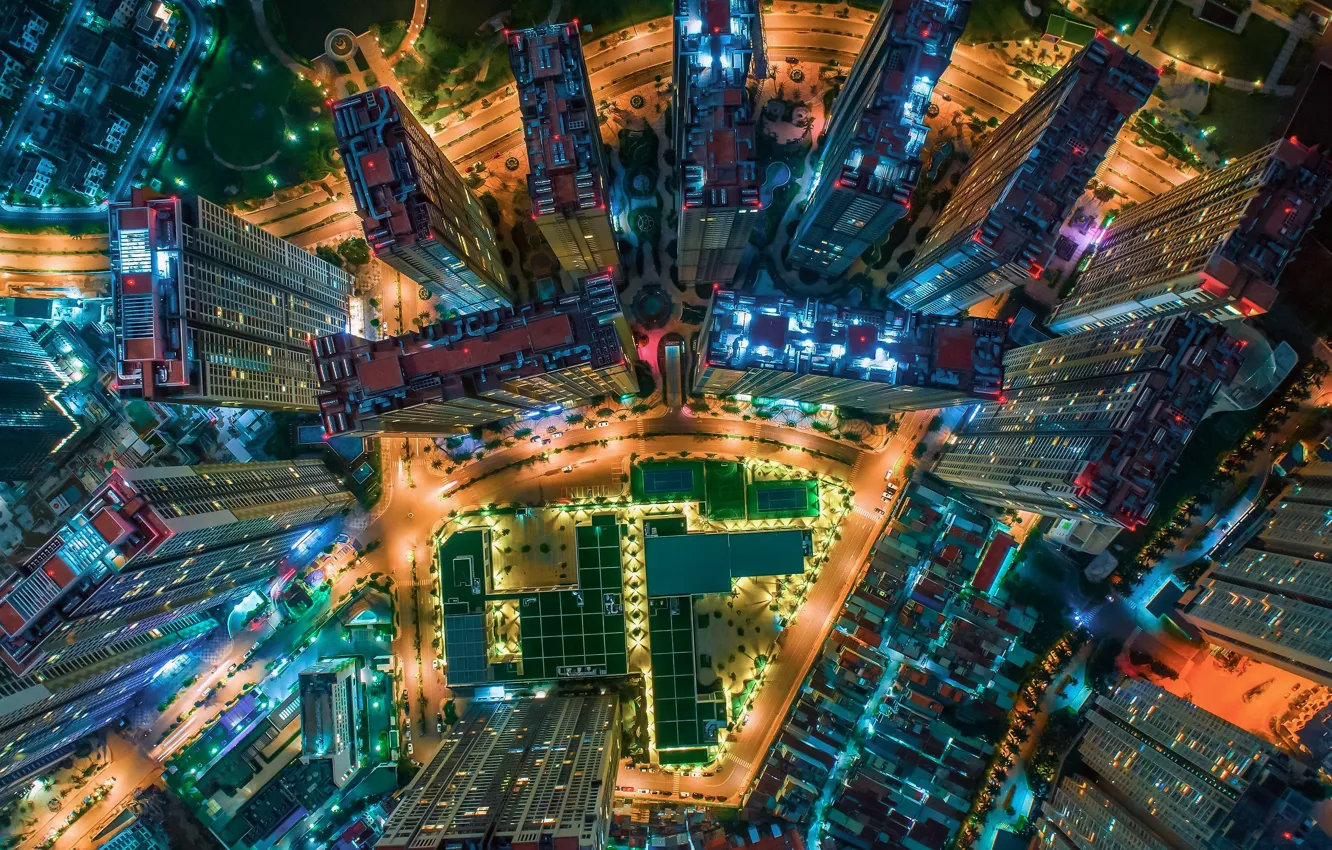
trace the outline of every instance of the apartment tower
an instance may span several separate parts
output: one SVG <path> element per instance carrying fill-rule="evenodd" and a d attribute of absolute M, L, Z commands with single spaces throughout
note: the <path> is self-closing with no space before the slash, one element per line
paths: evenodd
<path fill-rule="evenodd" d="M 757 397 L 800 403 L 845 406 L 879 413 L 934 408 L 999 398 L 1003 383 L 1003 354 L 1008 324 L 994 320 L 851 308 L 778 296 L 756 296 L 723 289 L 715 294 L 700 333 L 693 386 L 696 393 L 749 400 Z"/>
<path fill-rule="evenodd" d="M 675 6 L 674 73 L 674 149 L 677 161 L 675 175 L 679 208 L 678 273 L 680 284 L 729 284 L 734 278 L 761 208 L 755 134 L 755 104 L 749 88 L 751 76 L 757 86 L 767 75 L 757 0 L 679 0 Z"/>
<path fill-rule="evenodd" d="M 933 88 L 949 64 L 952 50 L 966 23 L 971 3 L 948 0 L 891 0 L 882 8 L 833 106 L 833 114 L 826 133 L 811 199 L 791 242 L 790 263 L 830 277 L 840 276 L 867 248 L 880 242 L 898 220 L 909 213 L 911 195 L 921 171 L 920 153 L 929 130 L 924 123 Z"/>
<path fill-rule="evenodd" d="M 1010 350 L 1004 359 L 1004 396 L 979 408 L 933 468 L 936 475 L 982 501 L 999 506 L 1132 529 L 1146 521 L 1154 508 L 1158 488 L 1207 410 L 1220 384 L 1234 376 L 1240 362 L 1240 344 L 1219 326 L 1194 314 L 1179 315 L 1082 333 Z"/>
<path fill-rule="evenodd" d="M 607 842 L 618 757 L 618 697 L 591 693 L 528 697 L 496 702 L 472 701 L 459 723 L 445 733 L 444 742 L 433 760 L 415 776 L 388 820 L 377 846 L 381 850 L 439 850 L 461 846 L 473 850 L 505 850 L 522 847 L 552 847 L 564 850 L 602 850 Z"/>
<path fill-rule="evenodd" d="M 149 197 L 138 189 L 130 202 L 110 205 L 110 248 L 116 341 L 120 363 L 116 382 L 122 397 L 167 402 L 313 412 L 315 388 L 307 341 L 346 329 L 353 278 L 348 273 L 201 198 Z"/>
<path fill-rule="evenodd" d="M 1109 697 L 1098 697 L 1088 715 L 1075 757 L 1065 762 L 1067 771 L 1043 813 L 1040 848 L 1151 850 L 1269 850 L 1281 847 L 1327 848 L 1331 840 L 1312 819 L 1313 802 L 1291 787 L 1292 770 L 1288 759 L 1264 739 L 1146 681 L 1124 680 Z"/>
<path fill-rule="evenodd" d="M 508 306 L 514 301 L 497 245 L 494 227 L 454 166 L 409 109 L 391 89 L 381 86 L 339 101 L 333 105 L 334 131 L 366 238 L 375 256 L 402 274 L 439 296 L 442 306 L 463 313 Z"/>
<path fill-rule="evenodd" d="M 593 396 L 637 393 L 636 348 L 620 307 L 613 278 L 608 274 L 582 281 L 577 292 L 519 308 L 496 309 L 440 321 L 415 332 L 376 341 L 340 334 L 312 342 L 316 370 L 324 386 L 319 398 L 321 419 L 328 435 L 418 434 L 433 435 L 464 432 L 471 427 L 510 417 L 538 415 Z"/>
<path fill-rule="evenodd" d="M 931 313 L 959 313 L 983 300 L 1042 276 L 1053 251 L 1062 225 L 1100 165 L 1126 119 L 1145 104 L 1159 79 L 1153 66 L 1099 34 L 997 128 L 985 136 L 973 152 L 967 172 L 912 261 L 901 273 L 889 295 L 905 307 Z"/>
<path fill-rule="evenodd" d="M 1332 197 L 1332 162 L 1326 154 L 1292 139 L 1276 141 L 1219 169 L 1195 178 L 1117 216 L 1102 235 L 1090 264 L 1080 276 L 1072 296 L 1056 307 L 1048 326 L 1060 334 L 1189 310 L 1222 321 L 1265 313 L 1275 298 L 1278 279 L 1303 238 Z"/>
<path fill-rule="evenodd" d="M 509 59 L 515 76 L 529 168 L 527 183 L 533 219 L 563 268 L 577 279 L 605 271 L 622 274 L 609 208 L 607 154 L 601 138 L 592 89 L 576 22 L 507 31 Z"/>
<path fill-rule="evenodd" d="M 81 427 L 62 400 L 62 392 L 72 381 L 24 325 L 0 323 L 0 437 L 7 449 L 0 459 L 0 481 L 25 481 L 36 477 L 51 465 L 78 434 Z"/>
<path fill-rule="evenodd" d="M 60 530 L 19 564 L 0 585 L 0 691 L 11 691 L 0 717 L 0 762 L 14 770 L 65 745 L 71 726 L 51 722 L 57 716 L 97 716 L 107 723 L 161 663 L 216 626 L 213 615 L 277 578 L 278 567 L 313 526 L 350 505 L 352 498 L 319 460 L 116 470 Z"/>

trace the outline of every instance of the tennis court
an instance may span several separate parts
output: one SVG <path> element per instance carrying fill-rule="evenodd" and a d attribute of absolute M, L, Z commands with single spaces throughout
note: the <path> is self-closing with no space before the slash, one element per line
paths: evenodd
<path fill-rule="evenodd" d="M 631 494 L 636 502 L 645 503 L 700 501 L 704 498 L 704 480 L 703 463 L 688 461 L 652 461 L 634 465 L 631 476 Z"/>
<path fill-rule="evenodd" d="M 751 482 L 747 494 L 747 515 L 749 519 L 810 518 L 819 516 L 819 493 L 817 480 L 779 481 Z"/>

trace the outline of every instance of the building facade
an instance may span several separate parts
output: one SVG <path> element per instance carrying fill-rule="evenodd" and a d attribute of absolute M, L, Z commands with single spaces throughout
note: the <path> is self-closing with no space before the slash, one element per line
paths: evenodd
<path fill-rule="evenodd" d="M 970 10 L 970 2 L 893 0 L 878 15 L 836 99 L 823 146 L 811 198 L 791 241 L 790 263 L 830 277 L 840 276 L 862 253 L 885 238 L 892 226 L 909 212 L 911 195 L 922 168 L 920 153 L 929 130 L 924 123 L 933 88 L 949 64 L 952 50 L 964 27 Z"/>
<path fill-rule="evenodd" d="M 1179 458 L 1190 435 L 1205 415 L 1220 385 L 1234 376 L 1240 362 L 1240 344 L 1212 322 L 1195 315 L 1184 314 L 1058 338 L 1010 350 L 1004 360 L 1004 398 L 981 406 L 937 463 L 934 474 L 989 504 L 1133 529 L 1150 517 L 1163 476 Z"/>
<path fill-rule="evenodd" d="M 1050 330 L 1065 333 L 1190 310 L 1222 321 L 1265 313 L 1276 296 L 1278 279 L 1303 238 L 1332 198 L 1332 162 L 1326 153 L 1285 138 L 1231 162 L 1228 166 L 1199 176 L 1118 215 L 1102 235 L 1090 265 L 1081 273 L 1072 296 L 1057 306 L 1049 322 Z"/>
<path fill-rule="evenodd" d="M 1320 560 L 1245 549 L 1225 562 L 1214 565 L 1180 601 L 1180 613 L 1212 642 L 1332 687 L 1332 565 Z"/>
<path fill-rule="evenodd" d="M 1291 788 L 1291 764 L 1270 743 L 1144 680 L 1124 680 L 1109 697 L 1098 697 L 1086 720 L 1073 769 L 1062 780 L 1040 824 L 1040 848 L 1151 850 L 1184 847 L 1206 850 L 1256 850 L 1281 846 L 1327 848 L 1332 840 L 1313 819 L 1314 802 Z"/>
<path fill-rule="evenodd" d="M 901 273 L 889 295 L 903 306 L 929 313 L 959 313 L 980 301 L 1042 276 L 1052 254 L 1062 225 L 1100 165 L 1126 119 L 1145 104 L 1159 79 L 1156 68 L 1099 34 L 996 129 L 984 137 L 972 155 L 969 168 L 913 260 Z"/>
<path fill-rule="evenodd" d="M 323 427 L 328 435 L 419 434 L 455 433 L 504 418 L 539 413 L 597 395 L 620 395 L 637 392 L 636 350 L 610 274 L 581 281 L 578 292 L 517 309 L 496 309 L 438 322 L 413 333 L 371 342 L 344 333 L 312 342 L 316 370 L 324 386 L 319 398 Z"/>
<path fill-rule="evenodd" d="M 350 505 L 353 498 L 319 460 L 119 469 L 91 495 L 87 504 L 0 584 L 0 659 L 16 676 L 34 673 L 87 656 L 96 656 L 107 643 L 155 629 L 187 615 L 231 603 L 277 576 L 276 567 L 313 525 L 331 517 Z"/>
<path fill-rule="evenodd" d="M 677 265 L 680 284 L 730 283 L 734 278 L 761 209 L 756 143 L 755 104 L 749 90 L 750 79 L 762 81 L 767 75 L 757 0 L 682 0 L 675 5 L 674 72 L 674 127 L 675 175 L 679 216 Z"/>
<path fill-rule="evenodd" d="M 1311 559 L 1324 559 L 1332 555 L 1332 523 L 1327 522 L 1332 507 L 1332 462 L 1316 461 L 1301 466 L 1291 482 L 1272 504 L 1257 533 L 1257 539 L 1250 546 L 1264 551 Z"/>
<path fill-rule="evenodd" d="M 465 313 L 508 306 L 514 302 L 491 222 L 453 165 L 408 108 L 392 90 L 382 86 L 334 103 L 333 119 L 340 152 L 366 238 L 375 256 L 412 280 L 438 295 L 444 307 Z"/>
<path fill-rule="evenodd" d="M 809 300 L 798 301 L 781 296 L 755 296 L 724 289 L 714 295 L 700 333 L 693 386 L 696 393 L 717 396 L 759 397 L 800 403 L 837 405 L 877 412 L 925 409 L 999 398 L 1003 383 L 1002 364 L 1007 325 L 1000 321 L 841 307 Z"/>
<path fill-rule="evenodd" d="M 302 760 L 327 759 L 332 762 L 333 783 L 341 788 L 352 776 L 361 763 L 361 750 L 366 748 L 366 742 L 360 739 L 361 687 L 358 677 L 357 661 L 353 658 L 323 659 L 299 673 L 299 687 L 301 711 Z"/>
<path fill-rule="evenodd" d="M 315 384 L 307 352 L 310 339 L 346 329 L 353 276 L 310 253 L 251 224 L 204 199 L 150 198 L 137 191 L 132 201 L 110 206 L 110 245 L 116 340 L 120 363 L 116 380 L 122 397 L 156 401 L 313 412 Z"/>
<path fill-rule="evenodd" d="M 23 324 L 0 323 L 0 438 L 7 448 L 0 460 L 0 481 L 27 481 L 37 476 L 55 462 L 81 431 L 79 422 L 72 416 L 62 396 L 71 379 Z"/>
<path fill-rule="evenodd" d="M 516 79 L 528 164 L 527 186 L 534 221 L 564 269 L 577 278 L 608 271 L 622 276 L 609 205 L 607 155 L 601 136 L 592 88 L 576 22 L 507 31 L 509 58 Z"/>
<path fill-rule="evenodd" d="M 475 850 L 552 847 L 564 850 L 599 850 L 606 846 L 618 759 L 618 699 L 613 695 L 553 694 L 544 698 L 523 697 L 501 702 L 473 701 L 457 724 L 445 733 L 445 741 L 433 760 L 417 774 L 389 818 L 377 846 L 381 850 L 441 850 L 448 847 Z"/>

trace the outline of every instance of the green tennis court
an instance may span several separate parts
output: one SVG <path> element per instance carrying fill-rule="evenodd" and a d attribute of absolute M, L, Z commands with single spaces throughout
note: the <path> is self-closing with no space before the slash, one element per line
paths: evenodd
<path fill-rule="evenodd" d="M 748 519 L 811 518 L 819 516 L 819 488 L 817 480 L 801 480 L 797 481 L 774 481 L 752 482 L 747 491 L 747 515 Z"/>

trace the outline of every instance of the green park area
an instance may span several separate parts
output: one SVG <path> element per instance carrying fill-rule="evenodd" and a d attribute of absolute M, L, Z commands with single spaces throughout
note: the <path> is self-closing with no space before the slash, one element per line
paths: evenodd
<path fill-rule="evenodd" d="M 162 190 L 186 189 L 223 204 L 269 195 L 276 189 L 322 178 L 332 170 L 336 144 L 321 93 L 312 83 L 304 82 L 273 58 L 261 41 L 247 7 L 218 5 L 209 7 L 221 38 L 205 61 L 186 107 L 169 128 L 170 141 L 161 153 L 152 175 Z"/>
<path fill-rule="evenodd" d="M 1280 118 L 1289 105 L 1290 100 L 1256 92 L 1247 92 L 1214 85 L 1210 88 L 1207 106 L 1200 115 L 1197 124 L 1209 129 L 1207 141 L 1210 148 L 1219 155 L 1232 158 L 1246 154 L 1268 143 L 1276 132 Z"/>
<path fill-rule="evenodd" d="M 1181 4 L 1173 4 L 1166 16 L 1155 42 L 1156 48 L 1183 61 L 1244 80 L 1264 81 L 1287 38 L 1287 32 L 1276 24 L 1253 14 L 1240 35 L 1193 17 L 1192 8 Z"/>
<path fill-rule="evenodd" d="M 265 5 L 265 15 L 274 34 L 285 42 L 296 56 L 308 62 L 323 53 L 325 40 L 330 30 L 344 28 L 357 35 L 377 26 L 382 34 L 399 28 L 404 35 L 406 28 L 405 21 L 411 17 L 414 0 L 376 0 L 370 3 L 363 0 L 268 0 Z"/>
<path fill-rule="evenodd" d="M 961 41 L 967 44 L 973 44 L 1017 40 L 1029 37 L 1038 37 L 1043 30 L 1044 21 L 1040 19 L 1033 20 L 1025 15 L 1023 0 L 982 0 L 972 5 Z"/>
<path fill-rule="evenodd" d="M 1137 26 L 1152 4 L 1150 0 L 1092 0 L 1087 5 L 1088 10 L 1095 16 L 1108 22 L 1121 31 L 1132 32 Z"/>

